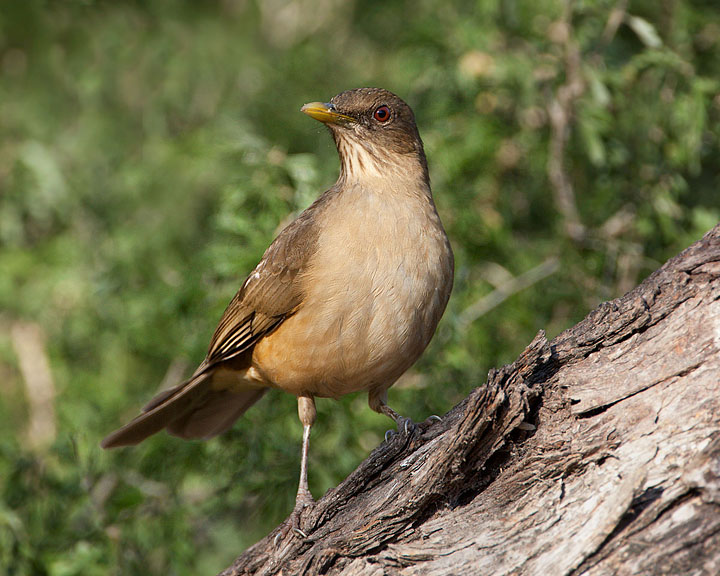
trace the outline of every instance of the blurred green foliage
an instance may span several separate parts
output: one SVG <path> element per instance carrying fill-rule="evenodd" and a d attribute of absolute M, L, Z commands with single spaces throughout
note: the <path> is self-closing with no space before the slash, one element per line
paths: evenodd
<path fill-rule="evenodd" d="M 393 407 L 416 420 L 445 412 L 484 380 L 488 368 L 512 361 L 541 327 L 552 336 L 579 320 L 600 302 L 620 295 L 715 224 L 720 216 L 720 12 L 700 0 L 557 0 L 324 2 L 320 10 L 309 0 L 152 1 L 28 0 L 0 4 L 0 549 L 0 573 L 12 575 L 213 574 L 286 517 L 292 507 L 299 468 L 300 427 L 293 398 L 272 391 L 228 433 L 210 442 L 185 442 L 161 434 L 136 448 L 103 453 L 98 440 L 133 415 L 161 384 L 170 385 L 200 362 L 219 315 L 278 229 L 333 183 L 338 167 L 333 143 L 322 127 L 298 112 L 303 102 L 327 99 L 344 89 L 372 84 L 394 90 L 414 107 L 426 146 L 436 200 L 457 254 L 456 285 L 449 309 L 427 354 L 389 394 Z M 364 394 L 337 401 L 321 400 L 312 439 L 310 481 L 316 498 L 341 481 L 381 440 L 390 423 L 367 408 Z M 29 424 L 37 410 L 18 359 L 26 325 L 39 325 L 55 388 L 50 435 L 40 436 Z M 568 183 L 577 215 L 560 206 L 556 189 Z M 547 271 L 516 291 L 512 280 L 540 268 Z M 554 124 L 553 110 L 566 114 L 566 125 Z M 559 180 L 548 177 L 553 161 L 559 168 Z M 581 234 L 568 234 L 573 218 Z"/>

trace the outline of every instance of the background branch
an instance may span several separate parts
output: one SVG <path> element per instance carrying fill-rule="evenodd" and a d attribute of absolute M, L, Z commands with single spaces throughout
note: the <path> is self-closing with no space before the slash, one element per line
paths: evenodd
<path fill-rule="evenodd" d="M 580 48 L 573 36 L 572 13 L 572 0 L 565 0 L 563 18 L 555 27 L 555 37 L 561 43 L 564 59 L 565 82 L 556 91 L 547 107 L 551 130 L 548 164 L 548 175 L 551 185 L 556 206 L 563 218 L 565 233 L 574 241 L 583 241 L 587 231 L 581 221 L 577 208 L 573 186 L 567 169 L 566 149 L 570 134 L 576 99 L 581 97 L 585 90 L 585 84 L 582 77 Z"/>

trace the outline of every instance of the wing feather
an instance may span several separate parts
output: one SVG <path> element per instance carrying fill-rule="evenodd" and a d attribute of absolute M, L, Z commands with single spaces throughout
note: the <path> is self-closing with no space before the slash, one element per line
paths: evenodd
<path fill-rule="evenodd" d="M 198 371 L 204 371 L 208 367 L 235 357 L 249 350 L 260 338 L 276 329 L 285 319 L 296 311 L 303 299 L 300 277 L 315 249 L 318 235 L 313 213 L 321 203 L 323 196 L 282 231 L 266 251 L 261 260 L 228 305 L 211 340 L 207 356 Z"/>

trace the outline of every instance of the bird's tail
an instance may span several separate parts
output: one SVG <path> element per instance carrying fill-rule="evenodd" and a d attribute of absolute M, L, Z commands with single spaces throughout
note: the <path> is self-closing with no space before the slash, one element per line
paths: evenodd
<path fill-rule="evenodd" d="M 263 396 L 265 389 L 252 387 L 217 390 L 212 389 L 212 372 L 206 372 L 195 375 L 187 381 L 156 396 L 145 406 L 142 413 L 126 425 L 113 432 L 103 439 L 101 446 L 106 449 L 137 444 L 146 438 L 166 428 L 170 434 L 184 438 L 209 438 L 228 430 L 239 416 Z"/>

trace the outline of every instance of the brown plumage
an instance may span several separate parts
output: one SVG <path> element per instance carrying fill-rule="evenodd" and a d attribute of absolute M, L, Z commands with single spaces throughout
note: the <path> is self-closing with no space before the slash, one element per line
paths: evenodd
<path fill-rule="evenodd" d="M 383 89 L 366 88 L 343 92 L 327 103 L 309 103 L 301 110 L 329 127 L 340 154 L 341 172 L 337 182 L 279 234 L 229 304 L 211 340 L 207 356 L 189 380 L 154 397 L 138 417 L 103 440 L 103 448 L 135 444 L 163 429 L 182 438 L 209 438 L 225 431 L 269 388 L 280 388 L 297 396 L 299 415 L 304 427 L 303 454 L 295 517 L 311 499 L 307 486 L 307 455 L 310 428 L 315 420 L 314 396 L 333 397 L 367 389 L 371 408 L 398 421 L 402 420 L 386 403 L 388 388 L 415 362 L 429 342 L 448 301 L 453 281 L 453 254 L 432 199 L 425 156 L 412 111 L 400 98 Z"/>

